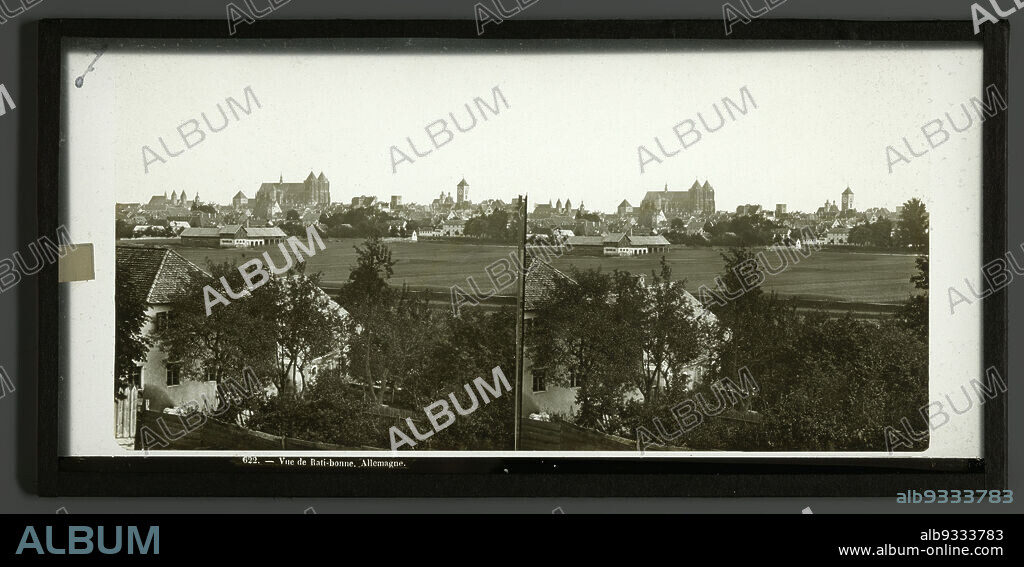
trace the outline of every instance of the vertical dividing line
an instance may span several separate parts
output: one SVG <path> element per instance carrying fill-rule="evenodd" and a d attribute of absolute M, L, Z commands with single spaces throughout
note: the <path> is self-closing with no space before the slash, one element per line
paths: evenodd
<path fill-rule="evenodd" d="M 526 260 L 525 251 L 527 228 L 527 196 L 520 196 L 520 209 L 519 214 L 521 226 L 519 249 L 519 264 L 522 268 L 519 275 L 519 291 L 517 300 L 516 325 L 516 371 L 514 403 L 514 450 L 518 451 L 520 442 L 520 429 L 522 410 L 521 405 L 522 401 L 521 390 L 523 386 L 523 378 L 524 366 L 523 362 L 524 350 L 524 309 L 526 268 Z"/>

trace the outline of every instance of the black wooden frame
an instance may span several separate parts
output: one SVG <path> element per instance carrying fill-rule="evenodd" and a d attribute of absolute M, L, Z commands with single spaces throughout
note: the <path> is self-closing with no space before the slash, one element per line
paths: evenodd
<path fill-rule="evenodd" d="M 1007 483 L 1007 396 L 1000 396 L 984 405 L 984 459 L 856 458 L 727 458 L 669 459 L 653 457 L 580 458 L 492 457 L 435 458 L 401 454 L 409 468 L 374 473 L 244 466 L 237 457 L 61 457 L 58 453 L 58 368 L 62 352 L 59 333 L 59 290 L 56 265 L 49 265 L 39 275 L 38 491 L 42 495 L 91 496 L 349 496 L 361 497 L 686 496 L 889 496 L 906 489 L 1004 489 Z M 40 234 L 55 235 L 58 226 L 62 107 L 62 40 L 70 38 L 212 39 L 226 45 L 237 39 L 428 38 L 543 40 L 600 39 L 720 40 L 731 49 L 741 40 L 808 40 L 935 41 L 982 45 L 985 83 L 1008 93 L 1008 24 L 985 25 L 977 36 L 970 21 L 886 22 L 759 19 L 736 28 L 726 38 L 721 21 L 645 20 L 538 21 L 512 20 L 488 27 L 484 36 L 479 38 L 473 21 L 265 20 L 241 27 L 230 37 L 226 21 L 148 20 L 44 20 L 39 24 L 38 217 Z M 1002 257 L 1007 249 L 1007 112 L 1003 112 L 983 123 L 983 262 Z M 983 304 L 983 366 L 995 366 L 1007 379 L 1007 300 L 1005 288 L 990 295 Z"/>

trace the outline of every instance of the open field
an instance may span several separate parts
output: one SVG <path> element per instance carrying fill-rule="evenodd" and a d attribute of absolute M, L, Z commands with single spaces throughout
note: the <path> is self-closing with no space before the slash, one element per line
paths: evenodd
<path fill-rule="evenodd" d="M 916 271 L 913 255 L 876 252 L 821 250 L 790 264 L 783 273 L 768 277 L 765 287 L 785 296 L 813 300 L 871 303 L 900 303 L 915 291 L 908 278 Z M 398 260 L 392 282 L 396 287 L 406 283 L 412 288 L 447 295 L 452 285 L 459 285 L 466 289 L 466 277 L 472 276 L 484 294 L 493 290 L 485 268 L 492 262 L 516 252 L 516 246 L 422 241 L 417 243 L 397 242 L 389 243 L 393 259 Z M 722 272 L 723 263 L 718 250 L 673 246 L 667 255 L 675 279 L 686 279 L 688 289 L 695 293 L 701 284 L 714 288 L 713 278 Z M 354 246 L 362 243 L 362 239 L 325 239 L 326 249 L 308 260 L 309 270 L 323 272 L 324 288 L 335 289 L 346 281 L 356 258 Z M 659 255 L 628 257 L 603 257 L 569 254 L 552 260 L 552 265 L 564 271 L 570 267 L 614 269 L 647 274 L 658 269 Z M 208 259 L 216 262 L 233 261 L 240 264 L 269 250 L 276 262 L 285 263 L 278 248 L 227 249 L 183 247 L 175 239 L 147 241 L 151 244 L 166 244 L 204 268 Z M 768 264 L 776 268 L 781 262 L 777 251 L 763 250 Z M 516 296 L 515 286 L 508 286 L 499 295 Z"/>
<path fill-rule="evenodd" d="M 871 252 L 821 250 L 810 252 L 810 256 L 789 264 L 785 271 L 775 276 L 768 276 L 764 287 L 767 291 L 773 289 L 781 295 L 813 300 L 877 303 L 898 303 L 904 301 L 915 290 L 909 279 L 916 270 L 914 255 Z M 694 294 L 702 284 L 714 290 L 714 278 L 722 273 L 724 264 L 719 251 L 672 246 L 666 257 L 673 271 L 673 279 L 686 279 L 686 288 Z M 660 255 L 628 257 L 600 257 L 569 254 L 553 260 L 551 265 L 566 271 L 572 264 L 581 269 L 601 267 L 604 271 L 619 270 L 648 274 L 659 269 Z M 782 263 L 779 254 L 772 250 L 763 250 L 768 265 L 777 269 Z"/>
<path fill-rule="evenodd" d="M 391 283 L 397 287 L 407 283 L 411 288 L 448 294 L 452 285 L 459 285 L 466 289 L 466 278 L 471 275 L 483 294 L 494 290 L 485 268 L 496 260 L 517 253 L 517 247 L 491 244 L 454 244 L 446 242 L 421 241 L 416 243 L 402 242 L 387 243 L 392 252 L 392 259 L 397 261 Z M 349 274 L 356 261 L 356 253 L 353 247 L 362 243 L 363 239 L 324 239 L 326 248 L 307 260 L 307 273 L 323 272 L 322 281 L 324 287 L 336 288 L 348 280 Z M 226 261 L 240 264 L 254 257 L 260 257 L 268 250 L 276 265 L 284 265 L 285 261 L 278 246 L 245 249 L 184 247 L 171 241 L 163 241 L 185 257 L 204 268 L 209 260 L 219 264 Z M 512 285 L 501 291 L 501 295 L 516 296 L 516 287 Z"/>

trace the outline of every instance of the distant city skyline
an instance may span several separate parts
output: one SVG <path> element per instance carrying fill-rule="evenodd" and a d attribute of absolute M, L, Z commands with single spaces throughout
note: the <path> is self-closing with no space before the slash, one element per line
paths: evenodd
<path fill-rule="evenodd" d="M 113 148 L 105 164 L 95 164 L 108 175 L 117 202 L 141 202 L 174 190 L 226 205 L 238 190 L 252 198 L 261 184 L 283 177 L 293 182 L 323 171 L 331 181 L 331 201 L 347 204 L 354 195 L 402 196 L 405 203 L 427 204 L 442 191 L 455 193 L 460 178 L 470 182 L 473 201 L 524 194 L 535 204 L 565 198 L 608 213 L 624 198 L 636 206 L 647 191 L 688 189 L 695 178 L 716 188 L 717 210 L 734 210 L 738 205 L 786 203 L 790 211 L 813 211 L 826 200 L 838 201 L 847 185 L 857 194 L 857 207 L 896 207 L 914 196 L 928 200 L 935 191 L 955 191 L 974 182 L 980 167 L 980 124 L 949 136 L 951 141 L 889 171 L 886 148 L 893 145 L 906 156 L 905 137 L 919 153 L 928 146 L 920 128 L 983 93 L 979 46 L 869 42 L 750 42 L 747 47 L 710 42 L 663 42 L 657 50 L 627 51 L 646 42 L 619 41 L 594 50 L 540 51 L 516 41 L 398 40 L 376 50 L 352 47 L 360 42 L 330 41 L 322 52 L 279 50 L 268 41 L 243 51 L 164 52 L 113 45 L 103 56 L 104 71 L 90 76 L 90 88 L 76 90 L 69 111 L 98 97 L 116 102 L 117 112 L 95 117 L 94 141 Z M 673 128 L 689 120 L 714 124 L 724 96 L 738 103 L 745 88 L 756 106 L 683 150 Z M 217 127 L 227 96 L 244 104 L 248 87 L 260 106 L 216 133 L 204 123 L 204 114 Z M 661 159 L 640 169 L 639 146 L 654 151 Z M 498 112 L 480 117 L 478 100 L 497 107 L 497 88 L 503 101 Z M 189 133 L 198 124 L 205 136 L 192 135 L 193 147 L 186 149 L 177 128 Z M 144 145 L 156 151 L 164 160 L 145 167 Z M 416 161 L 392 163 L 393 146 Z M 452 115 L 465 127 L 472 114 L 476 124 L 468 132 L 455 129 Z M 473 54 L 461 45 L 487 46 L 489 54 Z M 454 136 L 430 141 L 443 124 Z M 89 62 L 91 53 L 84 50 L 71 60 Z M 179 84 L 179 76 L 189 76 L 188 89 Z M 657 149 L 656 140 L 665 143 L 665 156 Z"/>
<path fill-rule="evenodd" d="M 757 202 L 741 199 L 730 199 L 737 205 L 729 207 L 716 206 L 716 211 L 734 212 L 737 207 L 744 205 L 761 205 L 765 211 L 774 211 L 777 204 L 786 204 L 788 213 L 813 213 L 827 201 L 840 205 L 842 200 L 842 192 L 849 188 L 858 197 L 854 209 L 860 211 L 875 208 L 886 208 L 893 212 L 897 206 L 902 206 L 905 200 L 891 204 L 876 204 L 864 203 L 859 196 L 858 191 L 851 186 L 844 186 L 831 197 L 827 195 L 818 203 L 804 209 L 784 200 L 778 200 L 770 202 Z M 564 203 L 566 199 L 572 202 L 573 210 L 578 209 L 582 203 L 588 212 L 615 213 L 622 199 L 629 201 L 632 206 L 639 207 L 647 190 L 636 193 L 636 198 L 625 195 L 612 206 L 605 209 L 599 209 L 588 204 L 584 197 L 575 198 L 564 193 L 547 199 L 529 198 L 530 212 L 536 204 L 554 204 L 560 200 Z M 382 202 L 390 202 L 393 195 L 402 196 L 402 206 L 418 205 L 429 206 L 431 201 L 440 193 L 449 194 L 455 199 L 457 192 L 457 182 L 450 189 L 441 189 L 430 199 L 424 202 L 411 201 L 403 194 L 353 193 L 347 196 L 335 196 L 339 188 L 331 184 L 332 203 L 344 205 L 350 204 L 353 197 L 371 196 Z M 479 197 L 476 190 L 467 178 L 467 184 L 472 191 L 469 201 L 473 203 L 499 199 L 507 203 L 520 195 Z M 262 181 L 258 183 L 256 189 L 250 192 L 242 191 L 250 200 L 255 200 L 256 193 L 262 184 L 280 181 L 296 183 L 302 181 L 297 177 L 290 178 L 282 172 L 278 174 L 278 181 Z M 203 203 L 214 203 L 218 205 L 231 205 L 233 194 L 223 202 L 203 198 L 201 193 L 190 193 L 186 191 L 190 203 L 198 196 Z M 146 204 L 152 196 L 164 195 L 156 192 L 139 201 L 118 201 L 118 203 L 135 203 Z M 683 187 L 667 185 L 669 191 L 683 191 L 689 189 L 692 183 Z M 322 172 L 312 168 L 303 174 L 302 179 L 311 172 L 316 176 Z M 176 189 L 171 189 L 165 193 L 169 197 L 174 193 L 181 193 Z M 716 198 L 721 199 L 721 193 L 716 186 Z M 666 184 L 657 189 L 649 191 L 665 190 Z"/>

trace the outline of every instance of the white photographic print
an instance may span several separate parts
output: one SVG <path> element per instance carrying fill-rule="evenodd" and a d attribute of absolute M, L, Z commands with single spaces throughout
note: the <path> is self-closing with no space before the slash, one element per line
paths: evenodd
<path fill-rule="evenodd" d="M 96 279 L 68 284 L 61 302 L 67 359 L 61 363 L 62 456 L 442 456 L 703 458 L 710 457 L 982 457 L 982 408 L 1006 380 L 981 373 L 982 260 L 982 122 L 1005 109 L 1005 95 L 982 84 L 982 48 L 932 43 L 634 40 L 512 41 L 484 38 L 472 40 L 181 41 L 76 40 L 65 46 L 62 219 L 74 241 L 94 244 Z"/>

